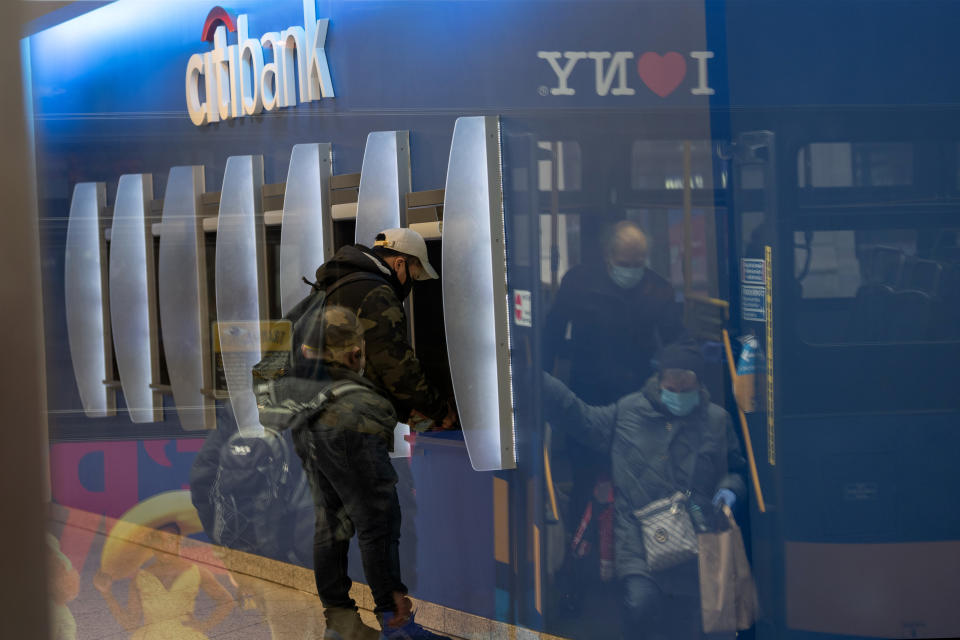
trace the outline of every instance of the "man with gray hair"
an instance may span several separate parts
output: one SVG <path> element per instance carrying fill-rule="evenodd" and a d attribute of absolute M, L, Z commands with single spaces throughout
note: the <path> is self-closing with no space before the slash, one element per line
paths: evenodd
<path fill-rule="evenodd" d="M 570 388 L 588 403 L 601 404 L 611 402 L 641 386 L 653 371 L 650 361 L 660 346 L 677 341 L 683 330 L 680 311 L 673 288 L 665 279 L 646 266 L 649 248 L 646 234 L 632 221 L 620 221 L 614 225 L 604 242 L 603 261 L 600 265 L 586 263 L 573 267 L 564 277 L 546 322 L 546 366 L 553 368 L 555 358 L 570 360 Z"/>

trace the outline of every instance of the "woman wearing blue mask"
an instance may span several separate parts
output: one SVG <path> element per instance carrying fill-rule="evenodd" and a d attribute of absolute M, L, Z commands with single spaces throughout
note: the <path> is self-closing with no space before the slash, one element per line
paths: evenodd
<path fill-rule="evenodd" d="M 746 494 L 743 472 L 746 466 L 728 412 L 712 402 L 701 382 L 704 363 L 696 344 L 678 344 L 665 347 L 657 356 L 657 371 L 642 388 L 603 408 L 586 404 L 554 377 L 544 374 L 544 410 L 548 421 L 585 445 L 610 454 L 615 492 L 615 568 L 623 588 L 624 637 L 634 639 L 669 638 L 679 640 L 701 637 L 698 566 L 694 553 L 670 566 L 662 566 L 644 540 L 644 508 L 677 495 L 683 496 L 681 503 L 696 533 L 711 529 L 715 511 L 723 502 L 731 507 Z"/>

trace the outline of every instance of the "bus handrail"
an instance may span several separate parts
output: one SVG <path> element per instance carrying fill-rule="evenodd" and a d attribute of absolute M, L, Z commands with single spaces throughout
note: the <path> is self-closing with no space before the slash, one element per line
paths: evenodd
<path fill-rule="evenodd" d="M 736 404 L 745 445 L 752 483 L 757 497 L 758 508 L 761 513 L 765 513 L 766 509 L 762 491 L 759 480 L 751 438 L 748 428 L 744 412 L 735 398 L 734 400 Z M 729 367 L 732 382 L 736 380 L 737 375 L 733 357 L 729 335 L 726 329 L 722 329 L 722 333 L 727 362 Z"/>

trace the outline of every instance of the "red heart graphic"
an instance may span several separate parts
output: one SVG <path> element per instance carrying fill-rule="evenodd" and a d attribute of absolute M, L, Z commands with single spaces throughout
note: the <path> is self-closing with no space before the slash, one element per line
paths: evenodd
<path fill-rule="evenodd" d="M 646 52 L 638 59 L 637 66 L 638 74 L 645 84 L 655 93 L 662 98 L 670 94 L 679 86 L 686 74 L 686 63 L 684 57 L 676 52 L 668 52 L 664 56 L 651 52 Z"/>

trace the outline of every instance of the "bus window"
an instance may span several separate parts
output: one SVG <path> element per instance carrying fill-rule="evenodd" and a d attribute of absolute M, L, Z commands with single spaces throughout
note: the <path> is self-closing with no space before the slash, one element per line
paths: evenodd
<path fill-rule="evenodd" d="M 558 286 L 563 277 L 571 267 L 581 262 L 580 249 L 580 214 L 561 213 L 556 216 L 558 226 L 556 253 L 551 250 L 552 234 L 551 227 L 553 218 L 550 214 L 542 213 L 540 217 L 541 221 L 541 234 L 540 238 L 541 248 L 541 278 L 544 285 L 551 285 L 552 274 L 551 265 L 554 259 L 556 263 L 556 285 Z"/>
<path fill-rule="evenodd" d="M 684 142 L 680 140 L 637 140 L 633 142 L 631 153 L 631 189 L 641 191 L 652 190 L 682 190 L 684 171 Z M 715 181 L 711 142 L 707 140 L 690 140 L 690 163 L 691 188 L 695 190 L 712 189 Z M 726 171 L 719 173 L 718 185 L 722 187 L 726 184 Z"/>
<path fill-rule="evenodd" d="M 794 275 L 799 283 L 800 301 L 797 328 L 801 339 L 812 344 L 878 343 L 955 340 L 960 338 L 960 263 L 957 259 L 959 227 L 950 228 L 898 229 L 857 229 L 796 231 L 794 239 Z"/>
<path fill-rule="evenodd" d="M 551 191 L 553 187 L 553 158 L 555 153 L 557 164 L 557 191 L 579 191 L 582 187 L 581 147 L 577 141 L 540 141 L 537 146 L 541 151 L 541 158 L 538 162 L 538 183 L 540 191 Z"/>
<path fill-rule="evenodd" d="M 798 187 L 803 188 L 893 187 L 913 185 L 914 180 L 914 149 L 912 143 L 889 142 L 821 142 L 809 144 L 799 149 L 797 156 Z"/>

